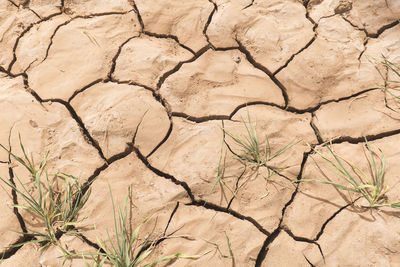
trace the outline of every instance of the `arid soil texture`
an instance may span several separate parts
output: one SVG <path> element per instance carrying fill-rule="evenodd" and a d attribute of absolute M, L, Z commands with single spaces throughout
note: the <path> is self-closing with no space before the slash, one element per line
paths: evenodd
<path fill-rule="evenodd" d="M 2 181 L 0 197 L 0 228 L 1 266 L 62 266 L 64 259 L 58 245 L 72 253 L 97 252 L 101 241 L 115 238 L 112 198 L 116 207 L 123 207 L 130 186 L 129 223 L 133 229 L 151 216 L 139 231 L 140 241 L 150 234 L 154 241 L 151 253 L 143 264 L 177 253 L 198 257 L 190 259 L 180 258 L 162 262 L 160 266 L 400 266 L 400 212 L 392 207 L 369 208 L 364 198 L 327 184 L 312 182 L 295 183 L 294 180 L 313 179 L 343 182 L 336 171 L 314 149 L 326 154 L 328 140 L 336 153 L 368 172 L 364 136 L 370 145 L 383 151 L 386 159 L 385 184 L 390 187 L 384 197 L 389 203 L 400 202 L 400 111 L 395 99 L 382 89 L 391 74 L 379 63 L 383 58 L 400 64 L 400 1 L 396 0 L 150 0 L 0 0 L 0 142 L 5 148 L 0 151 L 0 173 L 2 178 L 20 188 L 19 180 L 36 195 L 33 178 L 7 151 L 23 156 L 19 136 L 28 155 L 38 165 L 49 150 L 47 161 L 48 173 L 65 173 L 80 177 L 91 194 L 76 218 L 73 233 L 57 231 L 57 244 L 48 244 L 44 249 L 25 233 L 44 230 L 39 217 L 15 204 L 25 205 L 27 201 Z M 261 147 L 269 140 L 272 154 L 291 142 L 296 143 L 268 164 L 278 172 L 268 176 L 267 166 L 257 167 L 237 157 L 242 152 L 232 136 L 247 138 L 246 126 L 255 125 Z M 65 266 L 86 266 L 82 256 L 65 260 Z"/>

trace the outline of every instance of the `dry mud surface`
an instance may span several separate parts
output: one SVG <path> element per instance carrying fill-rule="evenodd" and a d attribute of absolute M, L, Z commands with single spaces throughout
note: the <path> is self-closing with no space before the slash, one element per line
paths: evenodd
<path fill-rule="evenodd" d="M 203 255 L 197 259 L 181 259 L 163 262 L 162 266 L 400 266 L 400 213 L 392 209 L 366 209 L 364 201 L 327 185 L 316 183 L 291 183 L 291 179 L 319 179 L 325 163 L 309 148 L 331 140 L 335 151 L 362 166 L 365 162 L 362 147 L 365 135 L 371 144 L 384 150 L 387 162 L 386 182 L 390 187 L 387 197 L 392 203 L 400 199 L 400 114 L 379 87 L 384 83 L 385 70 L 376 68 L 373 59 L 383 57 L 400 64 L 400 0 L 184 0 L 0 0 L 0 143 L 17 154 L 21 154 L 18 135 L 37 163 L 49 149 L 48 167 L 50 172 L 64 172 L 92 181 L 90 198 L 80 213 L 79 236 L 64 234 L 59 237 L 60 244 L 72 251 L 96 251 L 99 239 L 107 239 L 107 230 L 114 239 L 110 186 L 117 206 L 123 206 L 129 185 L 132 189 L 131 223 L 134 227 L 151 215 L 157 219 L 140 230 L 143 236 L 150 232 L 173 237 L 159 241 L 148 261 L 179 252 L 189 255 Z M 0 245 L 3 257 L 2 266 L 61 266 L 60 252 L 54 245 L 39 251 L 32 243 L 16 248 L 7 247 L 25 240 L 21 232 L 39 227 L 36 218 L 27 211 L 11 207 L 24 201 L 3 184 L 0 195 Z M 237 193 L 214 186 L 223 139 L 233 152 L 238 151 L 231 137 L 223 134 L 222 128 L 238 136 L 247 134 L 242 121 L 249 114 L 256 124 L 261 143 L 267 134 L 274 151 L 294 140 L 302 140 L 277 159 L 276 166 L 287 167 L 280 174 L 267 178 L 266 168 L 255 169 L 237 160 L 226 146 L 225 183 Z M 16 175 L 27 184 L 32 183 L 5 150 L 0 150 L 0 177 L 13 180 Z M 66 261 L 67 266 L 86 266 L 81 258 Z M 336 173 L 327 171 L 326 177 L 338 179 Z M 228 236 L 234 259 L 229 255 Z"/>

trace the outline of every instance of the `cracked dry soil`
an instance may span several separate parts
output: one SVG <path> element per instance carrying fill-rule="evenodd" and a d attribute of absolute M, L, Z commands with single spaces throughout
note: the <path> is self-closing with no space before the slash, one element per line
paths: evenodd
<path fill-rule="evenodd" d="M 142 231 L 177 236 L 158 242 L 149 260 L 180 252 L 190 255 L 203 255 L 197 259 L 181 259 L 160 263 L 159 266 L 400 266 L 400 212 L 388 209 L 362 209 L 363 202 L 326 185 L 313 183 L 293 184 L 290 179 L 321 178 L 321 173 L 315 164 L 316 158 L 309 147 L 331 141 L 336 152 L 363 165 L 363 137 L 384 151 L 387 159 L 386 183 L 391 187 L 387 198 L 397 202 L 400 196 L 399 176 L 400 113 L 389 106 L 387 96 L 379 87 L 384 81 L 372 59 L 383 57 L 400 64 L 400 0 L 184 0 L 0 0 L 0 143 L 20 155 L 18 133 L 37 163 L 49 149 L 48 172 L 67 172 L 90 182 L 91 196 L 79 214 L 84 220 L 77 226 L 82 236 L 60 235 L 59 242 L 71 251 L 97 251 L 97 238 L 106 239 L 108 230 L 114 239 L 112 210 L 108 184 L 118 205 L 122 207 L 128 186 L 132 186 L 132 226 L 152 215 L 157 218 L 156 223 L 143 226 Z M 30 243 L 16 248 L 8 246 L 28 240 L 21 232 L 40 227 L 32 214 L 11 206 L 24 201 L 3 184 L 0 195 L 0 245 L 3 257 L 2 266 L 61 266 L 60 253 L 54 245 L 40 251 Z M 256 122 L 259 138 L 268 134 L 273 150 L 295 140 L 303 140 L 273 163 L 286 168 L 278 175 L 265 179 L 265 168 L 255 170 L 233 158 L 234 142 L 222 132 L 222 128 L 238 135 L 247 133 L 240 119 L 248 115 Z M 0 153 L 0 176 L 11 180 L 18 175 L 27 185 L 31 182 L 3 149 Z M 227 143 L 224 182 L 237 193 L 214 188 L 222 140 Z M 68 266 L 86 266 L 81 258 L 66 261 Z M 225 235 L 229 238 L 234 258 L 229 257 L 229 250 Z M 337 179 L 337 174 L 327 171 L 328 178 Z"/>

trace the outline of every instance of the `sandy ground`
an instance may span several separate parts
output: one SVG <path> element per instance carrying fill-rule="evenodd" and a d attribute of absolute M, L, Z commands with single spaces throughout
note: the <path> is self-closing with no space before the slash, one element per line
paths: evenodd
<path fill-rule="evenodd" d="M 374 60 L 383 57 L 400 64 L 400 0 L 184 0 L 0 0 L 0 143 L 20 156 L 19 133 L 25 146 L 37 163 L 49 151 L 48 172 L 65 172 L 92 182 L 90 198 L 80 212 L 79 237 L 65 233 L 59 237 L 60 244 L 74 252 L 96 251 L 98 240 L 107 238 L 107 230 L 114 239 L 110 187 L 117 206 L 123 206 L 128 187 L 132 188 L 131 223 L 134 228 L 151 215 L 153 219 L 142 228 L 141 235 L 170 236 L 158 243 L 147 262 L 179 252 L 189 255 L 202 255 L 197 259 L 179 259 L 162 263 L 158 266 L 400 266 L 400 212 L 390 208 L 366 209 L 364 200 L 328 185 L 313 183 L 292 183 L 290 179 L 323 179 L 321 168 L 327 178 L 340 182 L 337 174 L 309 148 L 331 140 L 336 152 L 366 169 L 362 146 L 366 135 L 370 144 L 384 150 L 387 163 L 385 183 L 391 187 L 387 195 L 389 202 L 400 201 L 399 166 L 400 110 L 381 88 L 388 71 L 378 67 Z M 0 198 L 0 249 L 3 259 L 0 266 L 61 266 L 60 252 L 55 245 L 39 251 L 32 243 L 16 249 L 7 247 L 25 240 L 20 232 L 42 227 L 35 216 L 23 209 L 13 209 L 12 204 L 23 204 L 23 200 L 2 183 Z M 283 169 L 279 175 L 267 177 L 267 168 L 256 169 L 234 158 L 232 152 L 240 153 L 234 142 L 222 129 L 239 136 L 246 136 L 243 120 L 249 116 L 256 123 L 260 142 L 264 144 L 268 135 L 273 152 L 294 140 L 299 142 L 275 160 L 273 165 Z M 5 150 L 0 150 L 0 176 L 8 180 L 18 177 L 26 184 L 33 183 Z M 223 140 L 222 154 L 226 157 L 224 183 L 232 189 L 214 187 Z M 81 258 L 66 261 L 66 266 L 86 266 Z M 234 256 L 230 255 L 227 236 Z"/>

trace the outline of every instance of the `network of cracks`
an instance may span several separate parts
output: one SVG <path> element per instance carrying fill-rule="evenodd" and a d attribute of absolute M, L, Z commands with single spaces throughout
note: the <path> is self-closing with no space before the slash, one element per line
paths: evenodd
<path fill-rule="evenodd" d="M 387 196 L 397 198 L 397 146 L 400 127 L 397 107 L 381 88 L 389 73 L 378 64 L 383 56 L 393 61 L 400 61 L 400 5 L 393 1 L 211 1 L 104 1 L 100 4 L 95 1 L 21 1 L 3 0 L 0 9 L 6 15 L 1 17 L 0 100 L 1 143 L 14 153 L 20 153 L 19 135 L 37 163 L 49 149 L 49 170 L 71 173 L 85 179 L 85 190 L 91 190 L 90 198 L 81 211 L 83 221 L 77 227 L 78 235 L 73 237 L 59 232 L 57 238 L 71 250 L 99 250 L 98 237 L 105 238 L 113 223 L 109 187 L 119 204 L 123 204 L 128 186 L 132 187 L 133 226 L 152 214 L 157 220 L 143 229 L 162 233 L 154 250 L 154 258 L 179 252 L 202 256 L 197 259 L 179 259 L 164 264 L 182 266 L 306 266 L 358 266 L 362 265 L 387 266 L 398 263 L 398 212 L 392 209 L 367 209 L 360 198 L 352 198 L 331 186 L 313 183 L 292 183 L 298 180 L 323 176 L 314 149 L 330 143 L 342 155 L 358 163 L 364 162 L 362 147 L 365 141 L 385 151 L 387 162 L 386 182 L 392 187 Z M 0 205 L 6 212 L 0 224 L 4 266 L 18 266 L 30 255 L 42 264 L 56 260 L 56 247 L 38 252 L 30 246 L 7 247 L 31 240 L 27 231 L 38 226 L 30 213 L 18 208 L 10 208 L 10 203 L 19 204 L 21 197 L 6 187 Z M 273 164 L 284 167 L 277 175 L 265 178 L 266 168 L 253 168 L 234 157 L 237 147 L 228 132 L 240 136 L 246 135 L 243 119 L 255 121 L 260 142 L 270 141 L 273 149 L 295 140 L 296 144 Z M 4 150 L 0 156 L 0 175 L 12 180 L 26 175 Z M 225 187 L 213 187 L 221 154 L 225 160 Z M 71 266 L 83 264 L 81 259 L 72 259 Z M 230 249 L 234 256 L 228 257 Z"/>

